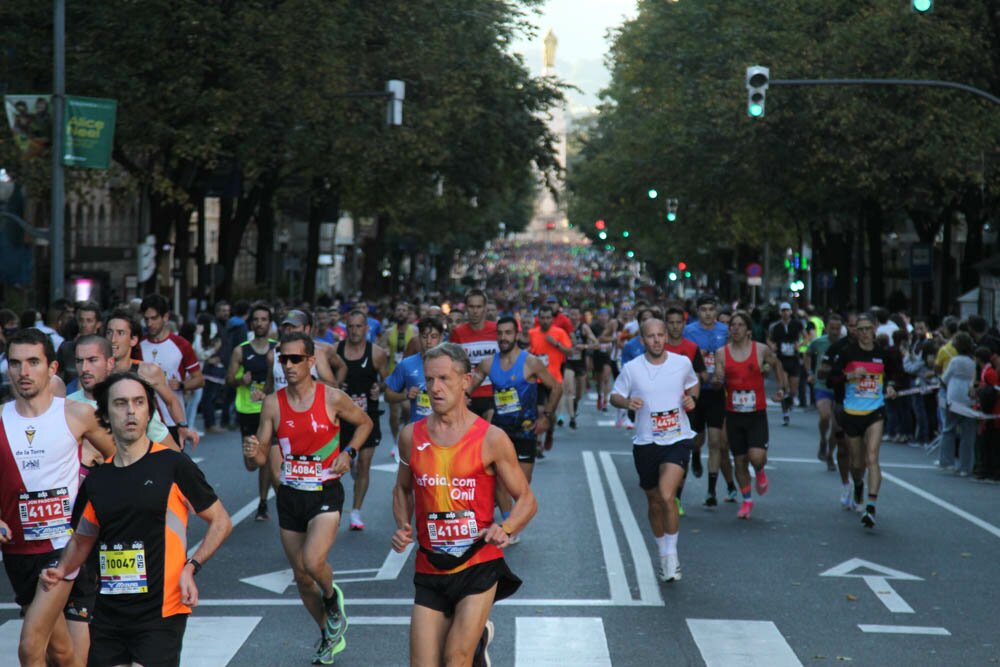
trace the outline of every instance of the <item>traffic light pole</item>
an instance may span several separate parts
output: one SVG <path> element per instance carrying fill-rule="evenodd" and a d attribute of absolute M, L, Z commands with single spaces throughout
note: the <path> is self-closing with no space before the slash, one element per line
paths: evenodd
<path fill-rule="evenodd" d="M 857 79 L 849 78 L 847 79 L 770 79 L 767 83 L 771 85 L 799 86 L 824 85 L 901 86 L 913 86 L 947 88 L 959 90 L 973 94 L 988 100 L 995 104 L 1000 105 L 1000 98 L 978 88 L 964 84 L 954 82 L 937 80 L 901 79 L 873 79 L 863 78 Z"/>

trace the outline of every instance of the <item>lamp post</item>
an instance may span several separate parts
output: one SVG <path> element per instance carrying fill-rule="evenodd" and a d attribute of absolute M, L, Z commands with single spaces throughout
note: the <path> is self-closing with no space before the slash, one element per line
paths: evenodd
<path fill-rule="evenodd" d="M 63 145 L 65 94 L 65 0 L 54 0 L 54 88 L 52 100 L 53 109 L 52 174 L 50 242 L 50 303 L 63 297 L 65 289 L 64 264 L 64 198 Z"/>

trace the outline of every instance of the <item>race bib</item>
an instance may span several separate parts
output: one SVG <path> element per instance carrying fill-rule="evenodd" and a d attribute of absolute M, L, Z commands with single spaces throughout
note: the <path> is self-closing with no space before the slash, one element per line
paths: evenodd
<path fill-rule="evenodd" d="M 323 462 L 319 456 L 309 455 L 286 455 L 283 466 L 284 483 L 289 487 L 304 491 L 322 491 L 323 479 Z"/>
<path fill-rule="evenodd" d="M 681 429 L 679 408 L 667 411 L 659 412 L 651 412 L 653 438 L 668 438 L 681 435 Z"/>
<path fill-rule="evenodd" d="M 470 547 L 477 537 L 478 527 L 474 512 L 470 510 L 454 510 L 456 511 L 437 512 L 427 513 L 427 530 L 431 550 L 456 556 L 460 556 Z"/>
<path fill-rule="evenodd" d="M 114 544 L 110 547 L 106 544 L 101 543 L 99 555 L 100 581 L 100 593 L 104 595 L 135 594 L 148 592 L 148 587 L 144 546 L 143 541 L 136 541 L 127 544 L 119 543 Z"/>
<path fill-rule="evenodd" d="M 67 537 L 72 534 L 71 520 L 72 508 L 67 487 L 50 490 L 20 493 L 18 499 L 18 510 L 26 542 Z"/>
<path fill-rule="evenodd" d="M 780 344 L 780 354 L 787 357 L 796 355 L 795 344 L 790 342 L 784 342 Z"/>
<path fill-rule="evenodd" d="M 432 412 L 430 400 L 429 396 L 425 390 L 422 390 L 418 395 L 416 401 L 416 411 L 419 416 L 424 417 L 429 416 Z"/>
<path fill-rule="evenodd" d="M 494 400 L 497 414 L 504 415 L 518 413 L 521 409 L 519 398 L 516 388 L 503 389 L 505 390 L 495 390 L 494 395 Z"/>
<path fill-rule="evenodd" d="M 259 392 L 263 395 L 265 390 L 265 382 L 252 382 L 249 388 L 250 388 L 251 402 L 258 404 L 263 404 L 263 396 L 262 396 L 260 400 L 254 400 L 252 397 L 255 392 Z"/>
<path fill-rule="evenodd" d="M 351 396 L 352 401 L 363 411 L 367 411 L 368 405 L 368 399 L 366 395 L 360 395 L 356 396 Z"/>
<path fill-rule="evenodd" d="M 858 379 L 855 385 L 855 394 L 857 398 L 874 399 L 879 398 L 882 393 L 882 384 L 880 375 L 870 375 L 865 375 Z"/>
<path fill-rule="evenodd" d="M 734 412 L 753 412 L 757 410 L 756 401 L 756 392 L 752 390 L 737 390 L 732 392 L 732 407 Z"/>
<path fill-rule="evenodd" d="M 706 350 L 702 350 L 702 354 L 703 360 L 705 364 L 707 373 L 711 376 L 714 372 L 715 364 L 715 353 Z"/>

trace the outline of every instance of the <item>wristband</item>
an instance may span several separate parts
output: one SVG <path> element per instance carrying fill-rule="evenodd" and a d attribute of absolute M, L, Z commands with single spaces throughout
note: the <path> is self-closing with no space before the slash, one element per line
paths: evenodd
<path fill-rule="evenodd" d="M 188 428 L 189 426 L 187 422 L 177 422 L 176 425 L 179 428 Z"/>
<path fill-rule="evenodd" d="M 193 567 L 193 575 L 197 575 L 200 571 L 202 567 L 202 564 L 193 558 L 189 558 L 185 564 L 191 564 Z"/>
<path fill-rule="evenodd" d="M 349 456 L 352 460 L 356 458 L 357 454 L 357 452 L 353 447 L 347 446 L 349 447 L 345 447 L 342 451 L 348 453 Z"/>
<path fill-rule="evenodd" d="M 513 531 L 513 530 L 509 528 L 506 522 L 505 522 L 501 524 L 501 528 L 508 537 L 512 535 Z"/>

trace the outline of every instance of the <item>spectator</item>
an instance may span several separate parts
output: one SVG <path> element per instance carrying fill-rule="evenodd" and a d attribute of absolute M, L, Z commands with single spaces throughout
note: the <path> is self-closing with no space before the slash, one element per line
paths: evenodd
<path fill-rule="evenodd" d="M 192 345 L 196 355 L 202 365 L 206 382 L 203 388 L 204 392 L 201 398 L 200 411 L 203 418 L 205 432 L 215 434 L 224 433 L 227 429 L 215 425 L 215 406 L 225 385 L 226 368 L 222 363 L 220 352 L 222 342 L 216 319 L 207 313 L 202 313 L 198 318 Z M 188 423 L 194 425 L 192 417 L 188 416 Z"/>
<path fill-rule="evenodd" d="M 973 356 L 973 339 L 968 333 L 960 332 L 951 340 L 956 353 L 948 365 L 942 377 L 946 390 L 946 405 L 947 417 L 942 437 L 939 464 L 946 469 L 954 466 L 959 475 L 965 477 L 972 473 L 977 425 L 976 414 L 973 408 L 973 386 L 976 376 L 976 365 Z M 958 462 L 955 466 L 956 440 L 958 452 Z"/>
<path fill-rule="evenodd" d="M 903 350 L 903 366 L 912 387 L 923 389 L 928 388 L 934 385 L 934 376 L 933 361 L 936 351 L 932 342 L 918 338 L 912 345 Z M 935 397 L 930 394 L 916 394 L 909 397 L 914 421 L 914 441 L 918 443 L 930 443 L 932 430 L 929 415 L 934 409 L 932 403 L 929 413 L 927 402 L 929 396 L 936 401 Z M 920 352 L 916 351 L 917 343 L 921 343 Z M 919 329 L 920 321 L 918 321 L 915 331 Z"/>
<path fill-rule="evenodd" d="M 1000 481 L 1000 419 L 983 420 L 977 451 L 977 464 L 976 477 L 980 479 L 991 479 Z M 997 363 L 998 357 L 987 347 L 979 347 L 975 355 L 982 360 L 981 387 L 979 394 L 981 410 L 1000 418 L 1000 397 L 996 388 L 1000 383 L 1000 377 L 994 364 Z"/>
<path fill-rule="evenodd" d="M 889 437 L 894 443 L 908 443 L 914 435 L 912 401 L 909 396 L 903 396 L 887 402 L 888 418 L 887 424 Z M 886 347 L 887 367 L 896 370 L 885 379 L 895 383 L 896 391 L 903 391 L 911 388 L 911 377 L 904 369 L 904 359 L 908 352 L 909 342 L 909 336 L 904 328 L 898 328 L 891 333 L 892 347 Z"/>

